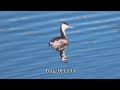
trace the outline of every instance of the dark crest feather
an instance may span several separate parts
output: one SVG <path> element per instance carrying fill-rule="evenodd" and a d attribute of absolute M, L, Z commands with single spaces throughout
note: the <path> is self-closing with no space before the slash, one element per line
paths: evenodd
<path fill-rule="evenodd" d="M 65 22 L 61 22 L 63 23 L 67 25 L 69 25 Z"/>

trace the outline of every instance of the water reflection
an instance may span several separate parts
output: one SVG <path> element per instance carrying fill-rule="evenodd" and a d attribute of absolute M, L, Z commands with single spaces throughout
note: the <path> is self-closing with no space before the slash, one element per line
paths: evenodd
<path fill-rule="evenodd" d="M 66 49 L 62 50 L 61 49 L 60 54 L 62 61 L 67 61 L 68 57 L 65 55 L 65 50 Z"/>

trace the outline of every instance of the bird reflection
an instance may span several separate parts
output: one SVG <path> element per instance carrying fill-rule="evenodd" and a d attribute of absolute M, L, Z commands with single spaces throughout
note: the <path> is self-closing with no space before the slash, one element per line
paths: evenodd
<path fill-rule="evenodd" d="M 66 49 L 62 50 L 61 49 L 60 54 L 62 61 L 67 61 L 68 57 L 65 55 L 65 50 Z"/>

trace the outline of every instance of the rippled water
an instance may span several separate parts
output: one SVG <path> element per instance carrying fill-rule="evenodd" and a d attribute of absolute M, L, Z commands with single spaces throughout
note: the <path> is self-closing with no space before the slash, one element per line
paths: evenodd
<path fill-rule="evenodd" d="M 15 78 L 19 79 L 23 78 L 44 79 L 68 79 L 101 78 L 120 78 L 120 22 L 120 11 L 0 11 L 0 53 L 0 78 L 8 78 L 12 79 Z M 66 50 L 66 54 L 68 57 L 68 63 L 62 63 L 59 52 L 55 51 L 49 47 L 48 42 L 54 37 L 60 35 L 59 29 L 60 25 L 63 21 L 74 27 L 74 28 L 66 31 L 70 43 Z M 66 70 L 74 69 L 76 71 L 73 73 L 68 72 L 56 73 L 49 73 L 45 71 L 53 69 Z"/>

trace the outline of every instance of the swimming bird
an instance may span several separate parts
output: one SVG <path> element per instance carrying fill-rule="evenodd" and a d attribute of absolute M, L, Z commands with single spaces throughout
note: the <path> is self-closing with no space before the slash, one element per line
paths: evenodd
<path fill-rule="evenodd" d="M 60 30 L 61 36 L 57 37 L 54 37 L 54 38 L 50 40 L 49 45 L 50 47 L 58 51 L 60 51 L 60 57 L 61 55 L 62 59 L 65 59 L 66 58 L 64 54 L 63 56 L 63 53 L 66 47 L 69 43 L 69 41 L 65 32 L 65 30 L 69 28 L 73 28 L 73 27 L 68 25 L 66 22 L 62 22 L 60 28 Z"/>

